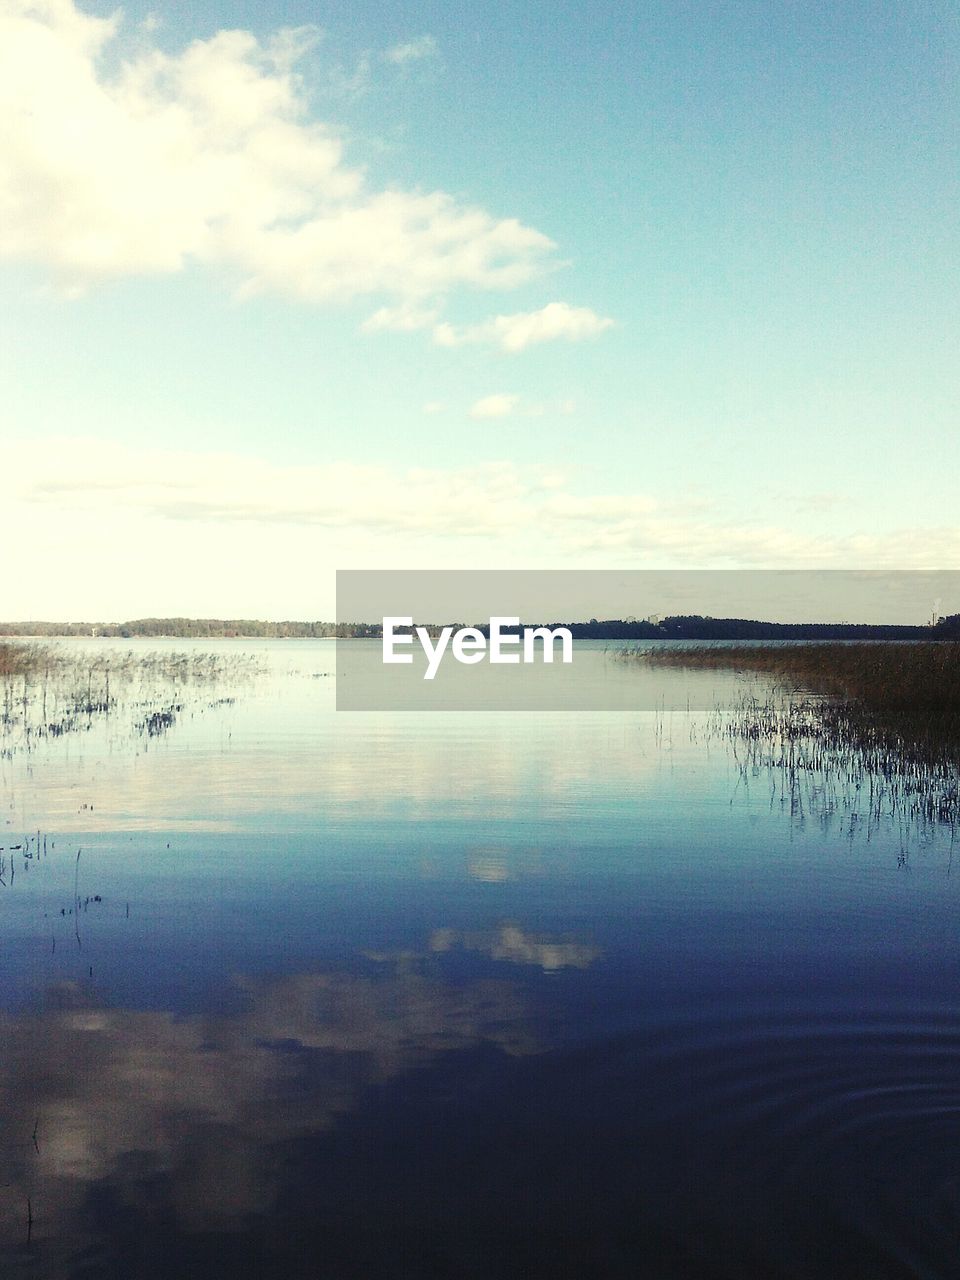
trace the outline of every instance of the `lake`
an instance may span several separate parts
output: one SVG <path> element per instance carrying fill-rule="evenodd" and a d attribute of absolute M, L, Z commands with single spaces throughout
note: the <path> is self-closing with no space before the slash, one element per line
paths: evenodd
<path fill-rule="evenodd" d="M 953 832 L 882 804 L 872 813 L 858 793 L 811 773 L 798 788 L 725 737 L 701 705 L 734 703 L 744 681 L 725 673 L 637 672 L 596 643 L 576 646 L 576 679 L 625 690 L 632 678 L 660 682 L 655 710 L 443 713 L 336 711 L 333 641 L 61 641 L 71 654 L 197 652 L 252 656 L 264 668 L 170 691 L 131 684 L 110 713 L 84 716 L 59 735 L 24 736 L 12 703 L 0 768 L 0 916 L 2 920 L 0 1256 L 3 1276 L 66 1280 L 258 1276 L 258 1280 L 595 1277 L 692 1278 L 955 1277 L 960 1243 L 960 869 L 953 875 Z"/>

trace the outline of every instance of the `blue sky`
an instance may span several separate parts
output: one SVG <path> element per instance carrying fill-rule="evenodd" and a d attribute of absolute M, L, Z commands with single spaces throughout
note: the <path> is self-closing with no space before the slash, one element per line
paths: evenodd
<path fill-rule="evenodd" d="M 10 527 L 18 531 L 15 564 L 5 572 L 3 617 L 122 617 L 151 613 L 328 617 L 335 568 L 960 567 L 956 511 L 959 16 L 947 3 L 350 4 L 80 4 L 65 0 L 0 0 L 0 368 Z"/>

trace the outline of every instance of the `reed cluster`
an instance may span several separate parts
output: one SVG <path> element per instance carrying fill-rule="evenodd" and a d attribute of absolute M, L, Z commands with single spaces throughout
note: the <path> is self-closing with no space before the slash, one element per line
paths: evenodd
<path fill-rule="evenodd" d="M 717 709 L 710 732 L 730 742 L 745 777 L 766 773 L 774 780 L 774 789 L 796 817 L 841 818 L 853 828 L 892 822 L 902 824 L 903 840 L 936 826 L 960 830 L 960 643 L 872 643 L 676 646 L 624 651 L 621 657 L 661 667 L 727 670 L 755 678 L 732 704 Z"/>
<path fill-rule="evenodd" d="M 920 643 L 877 643 L 676 646 L 633 651 L 624 656 L 659 666 L 720 669 L 770 676 L 780 690 L 793 694 L 818 695 L 825 700 L 818 714 L 837 731 L 842 729 L 872 747 L 883 743 L 909 757 L 929 759 L 960 758 L 960 644 L 952 642 Z"/>
<path fill-rule="evenodd" d="M 174 723 L 169 709 L 181 710 L 185 699 L 213 691 L 223 684 L 240 688 L 262 672 L 261 664 L 254 654 L 162 651 L 142 653 L 113 649 L 72 651 L 68 648 L 34 642 L 0 642 L 0 759 L 22 749 L 31 750 L 39 741 L 90 728 L 95 718 L 106 716 L 125 704 L 136 712 L 135 730 L 152 736 Z"/>
<path fill-rule="evenodd" d="M 0 642 L 0 680 L 21 677 L 36 677 L 60 669 L 61 657 L 52 646 L 38 643 L 22 643 Z"/>

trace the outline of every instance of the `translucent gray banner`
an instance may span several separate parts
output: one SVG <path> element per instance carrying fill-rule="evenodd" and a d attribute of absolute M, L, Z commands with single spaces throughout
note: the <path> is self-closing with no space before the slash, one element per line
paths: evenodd
<path fill-rule="evenodd" d="M 814 643 L 821 642 L 911 643 L 960 637 L 960 571 L 516 571 L 340 571 L 337 575 L 337 705 L 339 710 L 498 710 L 703 710 L 715 706 L 720 695 L 729 696 L 734 678 L 729 672 L 661 669 L 641 657 L 651 649 L 702 644 Z"/>

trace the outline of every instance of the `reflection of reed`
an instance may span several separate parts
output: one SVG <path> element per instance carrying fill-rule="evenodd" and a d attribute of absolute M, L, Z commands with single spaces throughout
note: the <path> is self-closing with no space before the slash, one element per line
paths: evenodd
<path fill-rule="evenodd" d="M 38 830 L 35 836 L 27 835 L 21 838 L 15 843 L 7 845 L 0 845 L 0 885 L 13 887 L 16 877 L 17 857 L 19 857 L 24 871 L 28 870 L 30 864 L 37 863 L 48 855 L 48 836 Z M 50 849 L 55 848 L 55 842 L 50 841 Z"/>
<path fill-rule="evenodd" d="M 946 826 L 952 837 L 960 824 L 960 772 L 948 754 L 936 759 L 903 748 L 899 741 L 882 731 L 865 731 L 859 714 L 850 715 L 846 705 L 810 698 L 769 695 L 765 698 L 746 696 L 733 706 L 718 711 L 709 724 L 708 735 L 724 738 L 731 746 L 742 777 L 769 776 L 773 795 L 798 821 L 842 819 L 848 835 L 864 834 L 868 840 L 877 828 L 898 828 L 904 852 L 911 838 L 932 835 Z"/>

